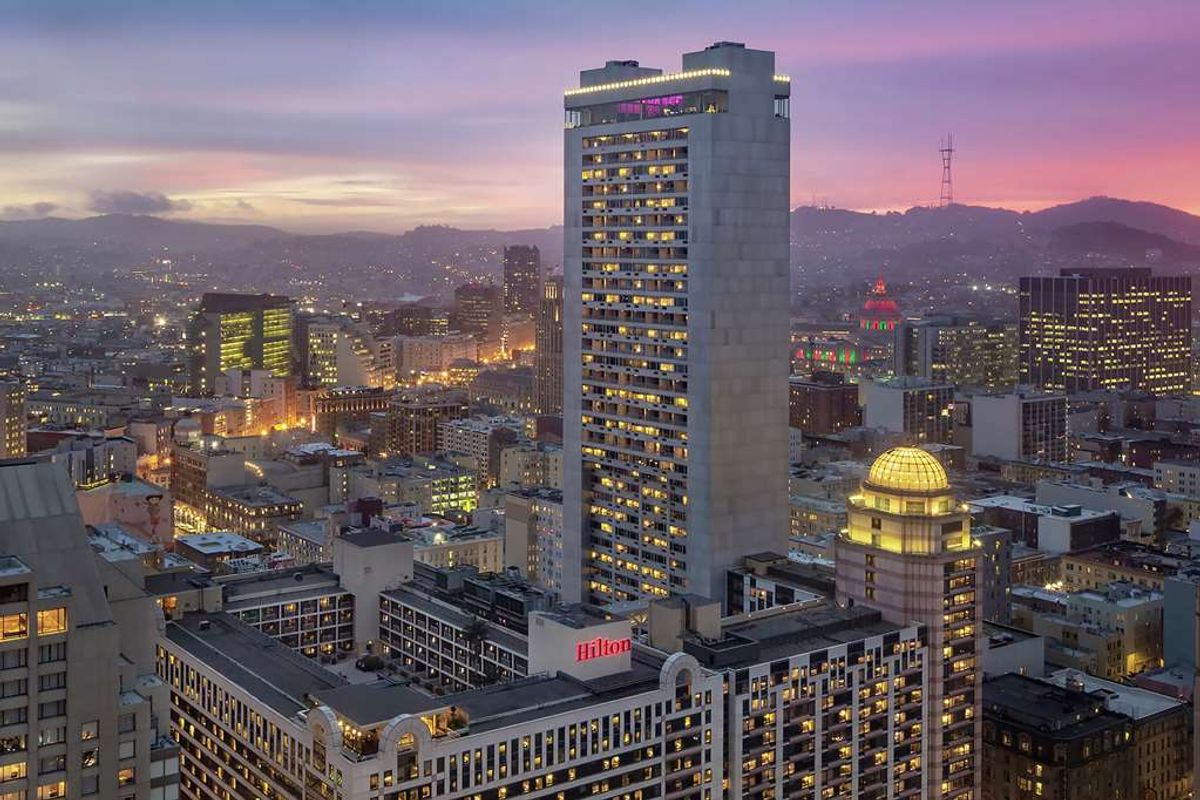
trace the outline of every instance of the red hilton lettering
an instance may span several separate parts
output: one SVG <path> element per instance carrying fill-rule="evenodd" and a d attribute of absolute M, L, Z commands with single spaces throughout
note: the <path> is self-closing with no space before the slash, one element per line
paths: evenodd
<path fill-rule="evenodd" d="M 576 662 L 583 662 L 601 657 L 609 657 L 631 652 L 632 646 L 631 639 L 608 639 L 600 636 L 594 639 L 576 644 Z"/>

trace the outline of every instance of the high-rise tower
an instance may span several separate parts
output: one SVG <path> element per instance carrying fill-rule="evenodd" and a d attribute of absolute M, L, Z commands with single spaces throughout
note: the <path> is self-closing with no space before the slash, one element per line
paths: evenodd
<path fill-rule="evenodd" d="M 1070 392 L 1129 389 L 1159 394 L 1183 394 L 1191 390 L 1192 330 L 1192 278 L 1185 275 L 1153 275 L 1150 269 L 1065 268 L 1059 275 L 1020 278 L 1020 325 L 1019 362 L 1021 382 L 1052 390 Z"/>
<path fill-rule="evenodd" d="M 547 415 L 562 414 L 563 391 L 563 280 L 561 275 L 548 276 L 543 284 L 536 319 L 535 342 L 535 369 L 534 404 L 537 413 Z"/>
<path fill-rule="evenodd" d="M 536 246 L 514 245 L 505 247 L 503 252 L 504 270 L 504 283 L 503 288 L 505 313 L 535 314 L 538 305 L 542 274 L 540 252 Z"/>
<path fill-rule="evenodd" d="M 789 80 L 774 72 L 774 54 L 723 41 L 683 57 L 683 71 L 671 74 L 623 60 L 581 73 L 580 87 L 568 90 L 565 97 L 564 486 L 565 563 L 584 566 L 582 586 L 569 566 L 564 568 L 564 597 L 580 596 L 601 603 L 625 603 L 685 592 L 720 597 L 722 576 L 745 552 L 783 548 L 787 525 L 787 415 L 789 259 Z"/>
<path fill-rule="evenodd" d="M 875 460 L 859 493 L 848 501 L 848 527 L 836 540 L 836 584 L 839 603 L 862 604 L 878 609 L 887 621 L 918 622 L 925 626 L 931 659 L 925 683 L 928 713 L 924 723 L 926 750 L 923 761 L 927 798 L 978 798 L 982 670 L 978 666 L 981 607 L 976 599 L 980 555 L 970 536 L 970 513 L 954 497 L 944 468 L 930 453 L 915 447 L 899 447 L 887 451 Z"/>

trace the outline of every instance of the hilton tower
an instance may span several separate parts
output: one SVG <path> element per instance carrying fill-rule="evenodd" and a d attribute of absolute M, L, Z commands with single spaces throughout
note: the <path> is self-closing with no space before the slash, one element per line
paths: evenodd
<path fill-rule="evenodd" d="M 723 41 L 683 57 L 683 71 L 671 74 L 623 60 L 581 72 L 579 87 L 566 91 L 564 250 L 564 563 L 583 566 L 564 569 L 564 596 L 606 604 L 629 604 L 685 592 L 720 598 L 724 571 L 746 553 L 783 548 L 787 529 L 787 400 L 789 309 L 789 80 L 774 73 L 774 54 Z"/>

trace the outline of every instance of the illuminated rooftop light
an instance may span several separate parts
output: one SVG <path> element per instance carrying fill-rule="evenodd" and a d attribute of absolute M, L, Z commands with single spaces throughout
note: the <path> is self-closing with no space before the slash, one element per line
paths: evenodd
<path fill-rule="evenodd" d="M 586 94 L 609 90 L 650 85 L 679 80 L 693 79 L 703 77 L 730 77 L 730 70 L 723 68 L 705 68 L 696 70 L 652 76 L 564 90 L 564 95 L 568 97 L 577 95 Z"/>

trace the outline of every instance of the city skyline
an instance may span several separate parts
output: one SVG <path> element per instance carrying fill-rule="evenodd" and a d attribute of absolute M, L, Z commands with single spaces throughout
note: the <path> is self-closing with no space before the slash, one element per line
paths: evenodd
<path fill-rule="evenodd" d="M 774 49 L 795 87 L 791 203 L 822 202 L 853 209 L 889 209 L 936 202 L 939 185 L 938 139 L 949 130 L 956 136 L 956 199 L 1029 210 L 1101 193 L 1199 211 L 1199 166 L 1187 137 L 1200 115 L 1189 99 L 1187 32 L 1200 22 L 1200 9 L 1166 0 L 1135 12 L 1109 3 L 1067 2 L 962 7 L 934 1 L 897 9 L 870 2 L 799 8 L 764 2 L 752 17 L 715 4 L 689 4 L 685 19 L 673 14 L 669 30 L 637 25 L 613 37 L 587 36 L 584 7 L 533 2 L 492 6 L 460 2 L 436 9 L 357 3 L 350 7 L 206 4 L 202 10 L 144 4 L 13 3 L 0 13 L 6 80 L 0 86 L 5 161 L 0 176 L 9 189 L 0 219 L 121 212 L 158 214 L 178 219 L 259 223 L 306 231 L 361 229 L 396 231 L 427 223 L 500 228 L 543 227 L 561 222 L 556 199 L 561 153 L 556 134 L 563 81 L 581 65 L 626 56 L 670 69 L 657 55 L 725 38 Z"/>

